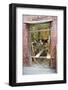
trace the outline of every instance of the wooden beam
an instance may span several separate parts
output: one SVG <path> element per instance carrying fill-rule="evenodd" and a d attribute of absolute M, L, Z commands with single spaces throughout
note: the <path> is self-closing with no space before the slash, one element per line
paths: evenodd
<path fill-rule="evenodd" d="M 54 20 L 50 19 L 46 19 L 48 20 L 43 20 L 31 21 L 26 21 L 23 23 L 32 24 L 37 24 L 41 23 L 52 22 Z"/>

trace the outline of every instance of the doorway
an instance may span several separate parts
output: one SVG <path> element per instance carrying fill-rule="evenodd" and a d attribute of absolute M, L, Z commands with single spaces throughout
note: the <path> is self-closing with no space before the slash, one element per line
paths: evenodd
<path fill-rule="evenodd" d="M 50 66 L 50 56 L 51 58 L 50 52 L 50 48 L 51 44 L 50 46 L 51 42 L 51 22 L 47 22 L 43 23 L 40 23 L 30 24 L 29 33 L 29 42 L 30 46 L 29 44 L 30 48 L 30 59 L 31 65 L 35 65 L 39 64 L 45 66 Z"/>

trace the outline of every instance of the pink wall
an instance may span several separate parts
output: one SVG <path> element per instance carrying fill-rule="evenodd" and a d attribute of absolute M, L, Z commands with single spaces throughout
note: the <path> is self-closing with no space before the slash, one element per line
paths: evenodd
<path fill-rule="evenodd" d="M 24 24 L 23 37 L 23 59 L 24 65 L 29 66 L 30 65 L 29 56 L 29 31 L 28 33 L 29 28 L 27 24 Z"/>
<path fill-rule="evenodd" d="M 54 18 L 52 23 L 51 32 L 51 57 L 53 57 L 51 61 L 51 67 L 57 69 L 56 65 L 57 65 L 56 57 L 57 53 L 56 49 L 57 50 L 56 46 L 57 48 L 56 44 L 57 46 L 57 18 Z"/>

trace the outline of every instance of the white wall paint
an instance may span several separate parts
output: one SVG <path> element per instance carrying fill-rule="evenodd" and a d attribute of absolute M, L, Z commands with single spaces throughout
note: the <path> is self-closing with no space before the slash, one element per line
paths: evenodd
<path fill-rule="evenodd" d="M 51 85 L 43 85 L 39 86 L 41 85 L 36 86 L 32 86 L 22 87 L 13 87 L 15 88 L 8 86 L 8 76 L 9 78 L 8 74 L 9 66 L 8 67 L 9 63 L 9 56 L 8 58 L 9 54 L 9 48 L 8 50 L 9 44 L 9 40 L 8 42 L 9 38 L 9 7 L 8 7 L 10 3 L 20 3 L 33 4 L 37 4 L 48 5 L 52 5 L 67 6 L 68 8 L 68 0 L 0 0 L 0 90 L 6 90 L 4 89 L 9 90 L 13 90 L 11 89 L 16 90 L 14 89 L 19 90 L 20 88 L 20 90 L 24 89 L 22 90 L 35 90 L 35 89 L 39 90 L 43 89 L 41 90 L 49 90 L 53 89 L 54 90 L 55 89 L 56 90 L 60 89 L 65 90 L 63 89 L 67 90 L 68 88 L 68 82 L 67 84 L 63 84 Z M 68 65 L 68 61 L 67 64 Z M 68 66 L 66 67 L 68 68 Z M 67 13 L 68 15 L 68 12 Z M 68 19 L 67 20 L 68 22 Z M 68 31 L 67 32 L 68 34 Z M 68 39 L 68 36 L 67 37 Z M 68 48 L 67 49 L 68 51 Z"/>

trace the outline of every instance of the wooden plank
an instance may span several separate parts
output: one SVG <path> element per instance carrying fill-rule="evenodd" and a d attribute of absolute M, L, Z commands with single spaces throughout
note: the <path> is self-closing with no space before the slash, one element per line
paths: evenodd
<path fill-rule="evenodd" d="M 34 56 L 30 56 L 33 58 L 37 58 L 41 59 L 41 58 L 49 60 L 48 59 L 46 55 L 46 57 L 42 56 L 38 57 Z M 54 59 L 54 57 L 50 57 L 52 58 L 48 58 L 50 59 Z"/>
<path fill-rule="evenodd" d="M 42 49 L 35 57 L 38 57 L 36 58 L 40 57 L 40 56 L 43 51 Z"/>
<path fill-rule="evenodd" d="M 33 32 L 41 32 L 42 30 L 42 32 L 46 31 L 50 31 L 50 29 L 43 29 L 39 30 L 34 30 L 28 31 L 32 33 Z"/>
<path fill-rule="evenodd" d="M 23 23 L 32 24 L 37 24 L 42 23 L 51 22 L 53 20 L 51 19 L 45 19 L 47 20 L 43 20 L 31 21 L 26 21 Z"/>

